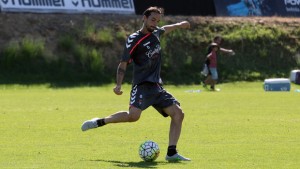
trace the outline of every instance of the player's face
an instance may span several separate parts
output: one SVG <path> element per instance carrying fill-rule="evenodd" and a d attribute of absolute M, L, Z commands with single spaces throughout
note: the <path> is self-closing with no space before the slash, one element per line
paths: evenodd
<path fill-rule="evenodd" d="M 145 24 L 147 31 L 152 32 L 155 30 L 161 18 L 161 14 L 154 12 L 151 13 L 151 14 L 146 20 Z"/>

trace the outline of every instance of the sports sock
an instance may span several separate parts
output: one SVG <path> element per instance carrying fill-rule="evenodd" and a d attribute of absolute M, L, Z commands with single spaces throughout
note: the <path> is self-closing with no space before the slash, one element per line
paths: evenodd
<path fill-rule="evenodd" d="M 168 154 L 168 156 L 172 156 L 177 153 L 176 146 L 177 145 L 170 145 L 168 148 L 167 156 Z"/>
<path fill-rule="evenodd" d="M 103 118 L 98 120 L 97 119 L 97 123 L 98 127 L 104 126 L 105 124 L 105 122 Z"/>

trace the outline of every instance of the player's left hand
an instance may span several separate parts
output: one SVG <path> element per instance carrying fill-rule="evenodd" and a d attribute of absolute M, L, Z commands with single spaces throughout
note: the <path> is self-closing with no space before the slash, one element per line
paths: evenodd
<path fill-rule="evenodd" d="M 231 51 L 230 49 L 229 54 L 233 56 L 235 55 L 235 52 L 232 50 Z"/>
<path fill-rule="evenodd" d="M 114 93 L 117 95 L 122 95 L 123 93 L 122 89 L 121 91 L 121 86 L 115 86 L 117 87 L 113 88 Z"/>

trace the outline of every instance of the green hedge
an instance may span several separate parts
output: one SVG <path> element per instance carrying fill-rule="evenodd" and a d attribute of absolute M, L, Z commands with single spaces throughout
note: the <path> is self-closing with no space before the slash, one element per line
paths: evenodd
<path fill-rule="evenodd" d="M 272 25 L 256 24 L 248 22 L 236 24 L 237 23 L 220 24 L 222 23 L 192 23 L 193 26 L 191 30 L 178 30 L 162 38 L 161 43 L 163 50 L 162 79 L 169 84 L 196 84 L 200 82 L 202 78 L 200 73 L 203 63 L 208 44 L 215 35 L 222 35 L 224 39 L 223 47 L 233 49 L 237 55 L 231 56 L 219 52 L 218 58 L 220 82 L 237 81 L 251 81 L 260 80 L 273 77 L 288 77 L 291 70 L 295 69 L 300 67 L 299 41 L 300 33 L 300 27 L 286 28 L 280 25 Z M 54 50 L 49 52 L 49 50 L 42 39 L 34 39 L 26 37 L 20 42 L 11 41 L 3 49 L 0 54 L 0 80 L 2 83 L 11 82 L 26 82 L 30 83 L 43 82 L 77 82 L 110 83 L 115 81 L 115 73 L 119 58 L 122 53 L 124 43 L 127 35 L 136 29 L 129 25 L 119 25 L 116 29 L 109 25 L 104 28 L 98 28 L 87 20 L 83 29 L 72 29 L 72 31 L 60 35 Z M 132 74 L 132 66 L 129 66 L 125 81 L 130 83 Z"/>

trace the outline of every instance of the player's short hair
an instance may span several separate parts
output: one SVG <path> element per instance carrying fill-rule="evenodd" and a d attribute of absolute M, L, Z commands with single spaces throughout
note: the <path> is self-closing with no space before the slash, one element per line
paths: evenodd
<path fill-rule="evenodd" d="M 143 15 L 147 17 L 149 17 L 153 11 L 154 12 L 156 13 L 163 14 L 164 13 L 164 9 L 159 7 L 153 6 L 154 7 L 150 7 L 143 12 Z"/>
<path fill-rule="evenodd" d="M 220 35 L 216 35 L 218 36 L 215 36 L 213 40 L 214 40 L 214 41 L 219 39 L 223 40 L 222 36 Z"/>

